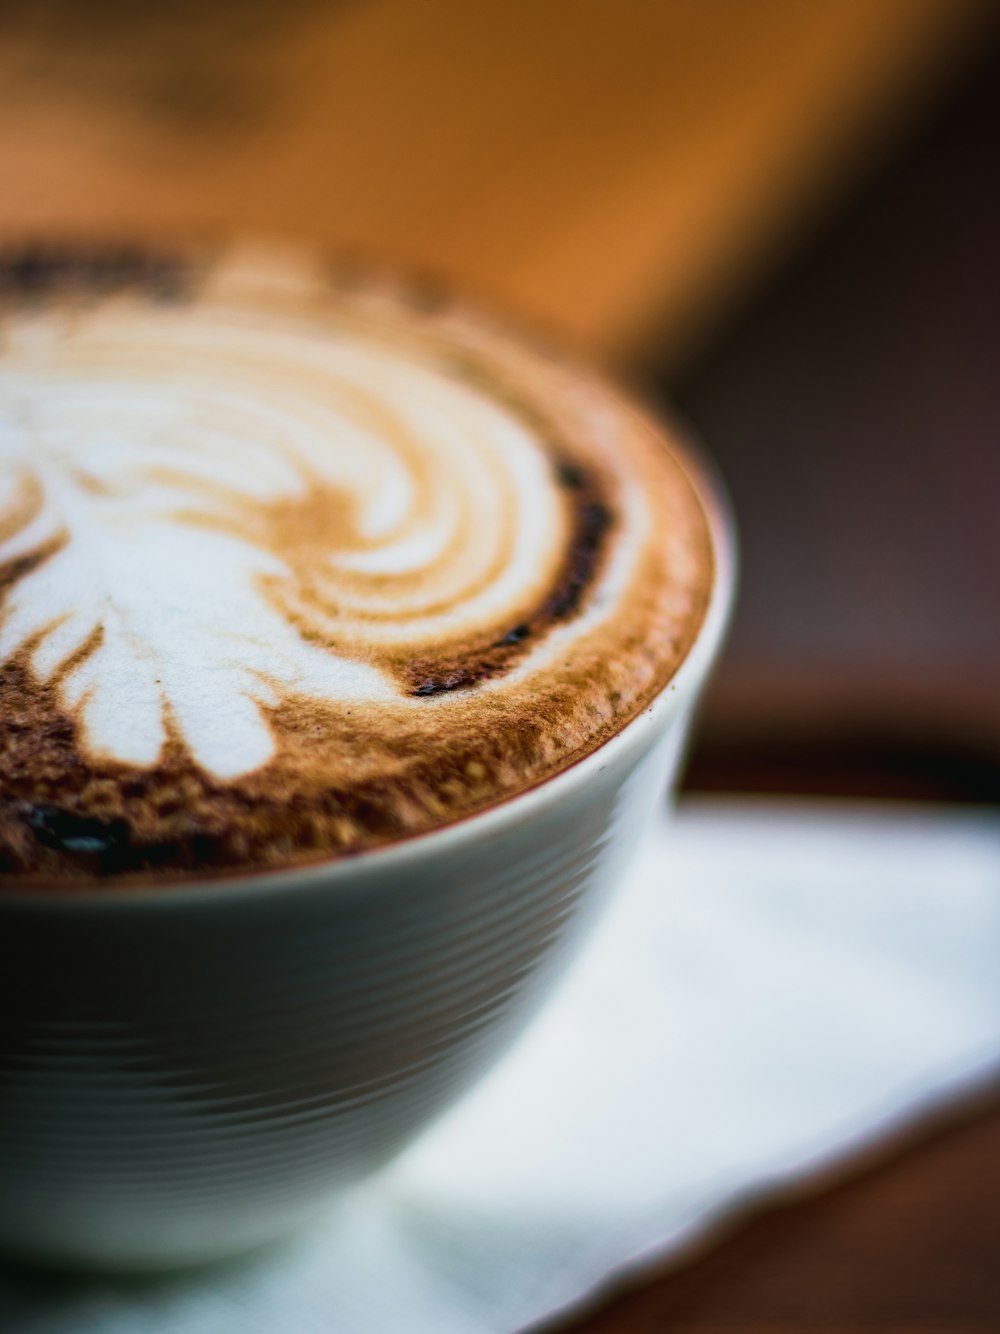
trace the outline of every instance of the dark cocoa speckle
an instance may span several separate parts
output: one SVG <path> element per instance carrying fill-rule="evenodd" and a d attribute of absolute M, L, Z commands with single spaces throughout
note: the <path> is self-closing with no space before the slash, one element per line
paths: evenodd
<path fill-rule="evenodd" d="M 563 459 L 556 461 L 555 466 L 556 477 L 560 485 L 567 489 L 574 490 L 583 490 L 588 480 L 585 472 L 579 465 L 569 460 Z"/>
<path fill-rule="evenodd" d="M 496 647 L 503 647 L 516 645 L 521 643 L 531 634 L 531 627 L 526 623 L 522 623 L 514 627 L 510 630 L 496 642 Z"/>
<path fill-rule="evenodd" d="M 129 289 L 140 291 L 149 297 L 166 301 L 182 297 L 192 277 L 190 261 L 181 253 L 129 244 L 69 244 L 39 241 L 0 249 L 0 299 L 30 304 L 65 297 L 99 297 Z"/>
<path fill-rule="evenodd" d="M 91 817 L 85 817 L 52 805 L 30 805 L 24 816 L 24 820 L 42 846 L 57 852 L 89 857 L 102 857 L 124 850 L 130 843 L 130 827 L 126 819 L 118 818 L 106 821 Z"/>
<path fill-rule="evenodd" d="M 428 678 L 412 689 L 411 694 L 418 697 L 425 697 L 455 690 L 472 684 L 476 678 L 475 672 L 459 670 L 451 672 L 438 678 Z"/>

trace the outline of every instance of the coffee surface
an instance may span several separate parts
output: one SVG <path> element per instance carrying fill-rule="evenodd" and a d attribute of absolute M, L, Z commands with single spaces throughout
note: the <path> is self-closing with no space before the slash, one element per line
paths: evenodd
<path fill-rule="evenodd" d="M 586 755 L 636 715 L 669 680 L 700 628 L 713 572 L 705 515 L 682 467 L 649 421 L 597 378 L 426 289 L 343 273 L 314 261 L 235 250 L 209 257 L 51 250 L 0 257 L 0 870 L 9 883 L 163 879 L 264 870 L 349 853 L 432 829 L 511 797 Z"/>

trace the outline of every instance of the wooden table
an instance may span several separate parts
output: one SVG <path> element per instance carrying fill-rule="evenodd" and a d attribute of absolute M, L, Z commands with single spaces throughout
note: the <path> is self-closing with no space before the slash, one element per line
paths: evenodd
<path fill-rule="evenodd" d="M 114 0 L 46 0 L 0 8 L 0 233 L 90 231 L 134 234 L 232 229 L 301 237 L 333 247 L 368 251 L 433 270 L 522 311 L 622 364 L 637 364 L 651 351 L 659 362 L 687 346 L 810 209 L 831 196 L 979 36 L 990 0 L 441 0 L 180 0 L 145 7 Z"/>
<path fill-rule="evenodd" d="M 702 1255 L 687 1258 L 676 1269 L 608 1301 L 590 1316 L 564 1326 L 574 1334 L 823 1334 L 997 1334 L 1000 1321 L 1000 1088 L 952 1114 L 948 1122 L 918 1137 L 887 1161 L 854 1167 L 854 1176 L 814 1197 L 766 1212 L 737 1226 Z"/>

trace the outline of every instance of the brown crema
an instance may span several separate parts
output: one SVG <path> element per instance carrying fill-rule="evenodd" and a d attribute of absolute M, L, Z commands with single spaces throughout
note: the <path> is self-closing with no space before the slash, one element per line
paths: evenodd
<path fill-rule="evenodd" d="M 556 774 L 609 740 L 668 684 L 701 628 L 715 571 L 709 527 L 695 488 L 664 432 L 599 377 L 525 335 L 421 286 L 328 266 L 314 259 L 235 248 L 216 254 L 45 247 L 0 255 L 0 878 L 11 886 L 159 883 L 267 871 L 343 856 L 432 830 L 502 802 Z"/>

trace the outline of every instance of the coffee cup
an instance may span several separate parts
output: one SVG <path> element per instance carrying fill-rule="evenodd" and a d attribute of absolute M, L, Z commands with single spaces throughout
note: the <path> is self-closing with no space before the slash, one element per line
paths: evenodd
<path fill-rule="evenodd" d="M 718 487 L 686 448 L 663 441 L 705 519 L 710 573 L 704 606 L 677 662 L 627 719 L 606 729 L 583 757 L 563 759 L 528 783 L 439 822 L 331 856 L 206 868 L 125 863 L 124 878 L 101 872 L 112 847 L 99 820 L 61 830 L 49 807 L 22 802 L 8 819 L 27 822 L 42 858 L 61 858 L 68 875 L 37 884 L 30 875 L 0 877 L 0 1248 L 6 1254 L 63 1266 L 145 1270 L 201 1263 L 250 1249 L 307 1224 L 383 1165 L 469 1087 L 512 1042 L 542 1002 L 619 879 L 647 819 L 676 776 L 693 711 L 723 635 L 733 592 L 732 532 Z"/>

